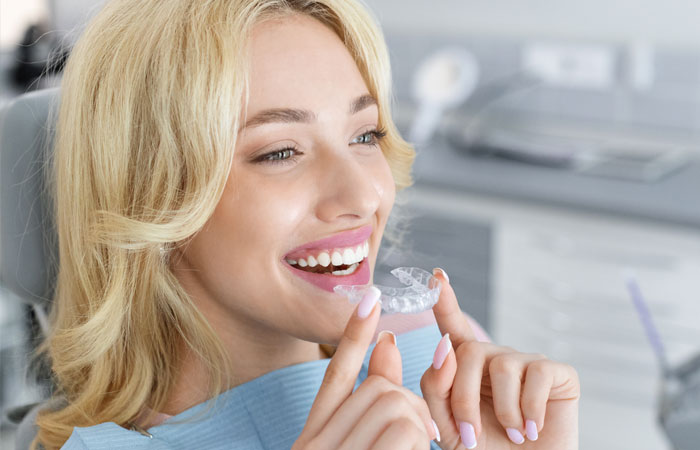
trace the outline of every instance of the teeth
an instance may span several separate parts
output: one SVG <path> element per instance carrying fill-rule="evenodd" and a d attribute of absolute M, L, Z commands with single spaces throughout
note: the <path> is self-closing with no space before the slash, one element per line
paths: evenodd
<path fill-rule="evenodd" d="M 332 275 L 338 275 L 336 276 L 344 275 L 348 275 L 354 273 L 357 268 L 360 265 L 357 263 L 353 263 L 349 268 L 344 270 L 332 271 Z"/>
<path fill-rule="evenodd" d="M 322 252 L 322 253 L 318 255 L 318 262 L 321 266 L 326 267 L 330 264 L 331 260 L 329 255 L 328 252 Z"/>
<path fill-rule="evenodd" d="M 323 251 L 316 256 L 310 255 L 307 258 L 289 259 L 285 261 L 291 265 L 298 265 L 301 267 L 315 267 L 319 265 L 327 268 L 331 263 L 335 266 L 346 265 L 351 265 L 360 262 L 369 255 L 369 249 L 368 240 L 354 248 L 349 248 L 334 250 L 330 255 L 328 251 Z"/>
<path fill-rule="evenodd" d="M 356 262 L 355 253 L 352 249 L 348 248 L 343 251 L 343 264 L 348 265 L 354 264 Z"/>

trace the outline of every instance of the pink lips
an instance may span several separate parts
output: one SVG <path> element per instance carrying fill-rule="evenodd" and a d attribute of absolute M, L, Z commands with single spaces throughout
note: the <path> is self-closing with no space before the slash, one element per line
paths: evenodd
<path fill-rule="evenodd" d="M 330 274 L 319 274 L 310 272 L 306 272 L 295 268 L 285 262 L 285 265 L 296 275 L 308 282 L 317 286 L 326 291 L 333 292 L 333 288 L 337 285 L 364 285 L 370 282 L 370 270 L 368 258 L 365 258 L 360 264 L 353 274 L 349 275 L 338 276 Z"/>
<path fill-rule="evenodd" d="M 363 285 L 368 283 L 370 279 L 370 274 L 369 259 L 365 258 L 360 264 L 353 274 L 349 275 L 338 276 L 330 274 L 319 274 L 300 270 L 284 261 L 283 262 L 293 274 L 322 289 L 331 292 L 336 285 Z M 337 235 L 308 243 L 296 248 L 284 257 L 293 259 L 295 254 L 303 254 L 303 252 L 312 249 L 328 249 L 352 246 L 362 243 L 369 238 L 373 230 L 372 226 L 370 225 L 354 230 L 337 234 Z"/>
<path fill-rule="evenodd" d="M 294 249 L 285 256 L 285 259 L 294 259 L 295 255 L 305 257 L 304 250 L 321 250 L 353 246 L 360 244 L 367 240 L 372 233 L 373 229 L 372 225 L 368 225 L 357 229 L 340 233 L 333 236 L 304 244 Z"/>

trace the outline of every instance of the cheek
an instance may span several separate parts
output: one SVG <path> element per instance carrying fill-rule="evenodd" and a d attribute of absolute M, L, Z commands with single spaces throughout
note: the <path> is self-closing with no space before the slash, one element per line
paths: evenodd
<path fill-rule="evenodd" d="M 299 222 L 307 209 L 306 200 L 290 187 L 275 184 L 249 183 L 252 188 L 242 188 L 227 201 L 222 201 L 220 205 L 221 213 L 217 218 L 219 232 L 228 237 L 234 248 L 228 249 L 236 255 L 240 255 L 238 263 L 242 262 L 250 266 L 268 266 L 277 257 L 280 250 L 289 240 L 288 234 L 293 225 Z"/>
<path fill-rule="evenodd" d="M 381 203 L 380 207 L 381 211 L 385 216 L 385 220 L 393 206 L 396 194 L 396 188 L 394 179 L 389 164 L 382 153 L 381 163 L 377 164 L 377 173 L 376 182 L 377 190 L 381 196 Z"/>
<path fill-rule="evenodd" d="M 248 309 L 236 299 L 250 299 L 263 295 L 273 299 L 278 293 L 267 292 L 279 276 L 275 269 L 281 256 L 280 252 L 289 240 L 289 230 L 302 218 L 305 208 L 305 199 L 293 194 L 293 190 L 285 189 L 281 186 L 258 183 L 246 183 L 241 180 L 240 189 L 236 190 L 227 187 L 220 202 L 202 234 L 199 247 L 199 262 L 207 279 L 208 288 L 221 302 L 236 303 L 238 307 Z"/>

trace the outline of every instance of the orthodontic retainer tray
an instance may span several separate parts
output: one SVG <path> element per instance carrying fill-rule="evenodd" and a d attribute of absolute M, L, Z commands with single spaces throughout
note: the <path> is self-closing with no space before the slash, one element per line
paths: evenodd
<path fill-rule="evenodd" d="M 407 287 L 400 288 L 377 285 L 336 285 L 334 291 L 345 296 L 354 304 L 360 302 L 369 288 L 374 286 L 380 290 L 381 294 L 379 302 L 383 310 L 389 314 L 398 313 L 406 314 L 423 312 L 433 307 L 438 302 L 441 286 L 437 279 L 429 272 L 416 267 L 401 267 L 391 270 L 391 274 Z"/>

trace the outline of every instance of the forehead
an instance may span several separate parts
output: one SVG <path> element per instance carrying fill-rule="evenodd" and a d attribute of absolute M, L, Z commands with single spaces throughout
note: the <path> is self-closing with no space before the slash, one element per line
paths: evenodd
<path fill-rule="evenodd" d="M 319 110 L 329 103 L 339 101 L 345 109 L 350 100 L 368 91 L 361 74 L 348 50 L 335 32 L 320 22 L 308 16 L 296 14 L 277 19 L 268 20 L 258 24 L 253 28 L 250 44 L 250 95 L 248 107 L 248 115 L 260 109 L 283 107 L 299 107 L 314 110 Z"/>

